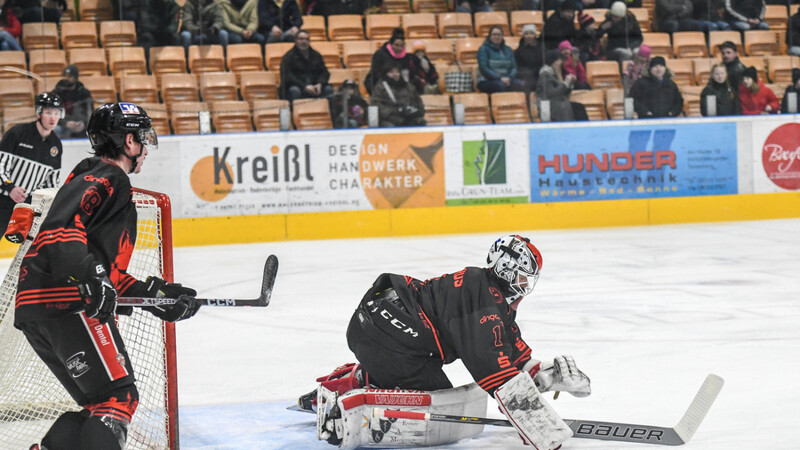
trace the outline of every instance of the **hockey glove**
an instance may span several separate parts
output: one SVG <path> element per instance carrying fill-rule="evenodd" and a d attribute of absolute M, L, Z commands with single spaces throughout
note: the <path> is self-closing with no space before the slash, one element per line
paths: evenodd
<path fill-rule="evenodd" d="M 200 309 L 200 303 L 194 298 L 197 294 L 195 290 L 187 287 L 183 287 L 180 283 L 169 283 L 162 279 L 155 277 L 148 277 L 146 282 L 148 295 L 152 297 L 158 297 L 177 298 L 178 300 L 175 304 L 171 305 L 156 306 L 148 309 L 152 314 L 164 321 L 174 322 L 192 317 Z"/>
<path fill-rule="evenodd" d="M 76 285 L 85 304 L 84 311 L 87 317 L 98 319 L 101 323 L 105 323 L 115 315 L 116 305 L 117 293 L 107 274 L 105 267 L 99 262 L 94 259 L 93 255 L 89 254 L 84 258 L 79 267 L 78 278 L 72 277 L 69 282 Z"/>
<path fill-rule="evenodd" d="M 576 397 L 585 397 L 591 394 L 590 378 L 578 369 L 572 356 L 560 356 L 555 358 L 552 365 L 543 362 L 539 371 L 535 374 L 534 379 L 536 385 L 540 392 L 555 391 L 563 391 L 568 392 Z"/>

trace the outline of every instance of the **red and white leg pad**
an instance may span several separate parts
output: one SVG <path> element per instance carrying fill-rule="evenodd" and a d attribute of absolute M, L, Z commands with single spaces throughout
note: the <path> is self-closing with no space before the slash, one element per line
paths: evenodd
<path fill-rule="evenodd" d="M 487 396 L 475 383 L 451 389 L 431 391 L 370 389 L 353 389 L 341 395 L 321 385 L 317 393 L 317 439 L 325 440 L 342 448 L 353 448 L 364 446 L 379 448 L 392 447 L 413 447 L 443 445 L 474 436 L 482 432 L 483 426 L 476 425 L 464 426 L 460 424 L 401 419 L 390 419 L 373 417 L 372 410 L 376 407 L 426 413 L 475 416 L 486 414 Z"/>
<path fill-rule="evenodd" d="M 540 394 L 531 376 L 526 371 L 519 374 L 498 388 L 495 392 L 495 398 L 501 410 L 507 417 L 519 433 L 524 442 L 531 445 L 540 450 L 549 450 L 558 448 L 561 444 L 572 436 L 572 431 Z"/>

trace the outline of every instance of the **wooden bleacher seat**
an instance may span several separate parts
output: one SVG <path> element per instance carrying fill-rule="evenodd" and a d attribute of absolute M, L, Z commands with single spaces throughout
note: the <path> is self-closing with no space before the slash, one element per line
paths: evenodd
<path fill-rule="evenodd" d="M 117 102 L 117 89 L 114 78 L 110 76 L 91 76 L 85 77 L 81 76 L 80 80 L 91 94 L 95 104 L 97 106 L 107 103 L 112 103 Z"/>
<path fill-rule="evenodd" d="M 29 123 L 37 120 L 35 110 L 35 108 L 31 106 L 24 106 L 20 107 L 7 107 L 2 110 L 2 128 L 3 132 L 7 132 L 11 128 L 16 125 L 25 123 Z"/>
<path fill-rule="evenodd" d="M 439 35 L 437 30 L 436 19 L 436 15 L 432 13 L 411 13 L 402 15 L 402 25 L 405 32 L 406 40 L 425 39 L 438 39 Z"/>
<path fill-rule="evenodd" d="M 343 43 L 342 58 L 345 68 L 369 68 L 371 65 L 372 56 L 381 44 L 377 41 L 349 41 Z"/>
<path fill-rule="evenodd" d="M 105 21 L 100 23 L 100 41 L 103 47 L 135 46 L 137 42 L 136 26 L 133 21 Z"/>
<path fill-rule="evenodd" d="M 26 53 L 23 51 L 12 51 L 8 50 L 1 53 L 3 58 L 0 64 L 0 69 L 4 67 L 11 69 L 18 69 L 18 71 L 12 70 L 0 70 L 0 75 L 0 79 L 9 78 L 21 78 L 25 77 L 24 71 L 27 71 L 28 67 L 26 59 Z"/>
<path fill-rule="evenodd" d="M 708 58 L 694 58 L 692 61 L 696 85 L 704 86 L 707 84 L 710 77 L 710 72 L 713 65 L 720 61 L 714 59 Z"/>
<path fill-rule="evenodd" d="M 175 102 L 169 108 L 171 126 L 174 134 L 179 135 L 200 134 L 199 112 L 204 111 L 209 111 L 208 103 L 202 102 Z"/>
<path fill-rule="evenodd" d="M 764 57 L 760 56 L 748 56 L 744 57 L 740 57 L 740 60 L 745 67 L 755 67 L 757 71 L 759 79 L 764 83 L 767 83 L 768 79 L 767 78 L 766 63 Z"/>
<path fill-rule="evenodd" d="M 80 21 L 92 21 L 99 22 L 112 20 L 113 10 L 109 1 L 105 0 L 80 0 Z"/>
<path fill-rule="evenodd" d="M 249 132 L 253 131 L 251 110 L 249 104 L 245 101 L 216 101 L 210 104 L 210 109 L 213 127 L 217 133 L 236 133 Z"/>
<path fill-rule="evenodd" d="M 308 31 L 310 40 L 314 43 L 321 41 L 327 41 L 327 33 L 325 23 L 325 19 L 323 16 L 307 15 L 303 17 L 303 23 L 302 28 Z"/>
<path fill-rule="evenodd" d="M 777 38 L 775 31 L 769 30 L 748 30 L 744 32 L 744 41 L 745 53 L 749 56 L 780 55 L 780 44 Z"/>
<path fill-rule="evenodd" d="M 383 0 L 381 7 L 381 12 L 387 14 L 400 14 L 407 13 L 411 12 L 410 4 L 408 0 Z"/>
<path fill-rule="evenodd" d="M 273 100 L 258 100 L 253 103 L 253 120 L 256 131 L 276 131 L 280 130 L 280 108 L 290 108 L 289 101 L 287 100 L 271 99 Z"/>
<path fill-rule="evenodd" d="M 438 14 L 439 35 L 441 38 L 452 39 L 463 37 L 474 37 L 472 25 L 472 19 L 470 13 L 454 12 L 447 12 Z"/>
<path fill-rule="evenodd" d="M 651 56 L 661 56 L 667 58 L 673 56 L 673 49 L 669 33 L 653 32 L 642 32 L 643 39 L 643 43 L 651 47 Z"/>
<path fill-rule="evenodd" d="M 53 76 L 43 77 L 40 79 L 36 79 L 34 83 L 35 87 L 35 91 L 40 93 L 43 92 L 49 92 L 53 90 L 58 83 L 62 78 L 61 74 L 58 76 Z"/>
<path fill-rule="evenodd" d="M 530 115 L 525 97 L 525 93 L 521 92 L 499 92 L 491 94 L 490 99 L 492 115 L 495 123 L 530 123 Z"/>
<path fill-rule="evenodd" d="M 733 42 L 737 47 L 737 51 L 741 57 L 744 55 L 742 44 L 741 35 L 738 31 L 711 31 L 709 34 L 709 41 L 708 39 L 710 53 L 712 57 L 716 58 L 720 57 L 721 51 L 720 53 L 719 45 L 727 41 Z"/>
<path fill-rule="evenodd" d="M 484 93 L 462 93 L 453 95 L 453 104 L 464 104 L 465 118 L 464 122 L 466 125 L 483 124 L 492 124 L 491 113 L 488 94 Z"/>
<path fill-rule="evenodd" d="M 281 61 L 283 57 L 294 45 L 293 43 L 273 43 L 265 45 L 265 57 L 267 69 L 271 71 L 279 71 L 280 69 Z"/>
<path fill-rule="evenodd" d="M 571 92 L 570 100 L 576 102 L 583 104 L 586 109 L 587 114 L 590 120 L 607 120 L 605 93 L 604 89 L 594 89 L 592 90 L 576 90 Z"/>
<path fill-rule="evenodd" d="M 510 28 L 514 36 L 521 36 L 523 27 L 528 24 L 532 24 L 536 26 L 538 34 L 541 34 L 543 27 L 543 16 L 541 11 L 531 11 L 524 10 L 520 11 L 512 11 L 510 15 Z"/>
<path fill-rule="evenodd" d="M 144 109 L 150 118 L 151 120 L 152 126 L 156 132 L 157 136 L 164 136 L 172 134 L 169 122 L 169 116 L 166 105 L 158 103 L 137 102 L 137 105 Z"/>
<path fill-rule="evenodd" d="M 161 95 L 164 102 L 168 107 L 174 103 L 180 102 L 195 101 L 200 100 L 198 95 L 199 89 L 197 76 L 193 74 L 168 73 L 161 75 L 160 88 L 161 86 Z"/>
<path fill-rule="evenodd" d="M 345 80 L 357 81 L 357 75 L 355 69 L 339 69 L 333 69 L 329 70 L 330 77 L 328 83 L 336 90 L 338 90 Z"/>
<path fill-rule="evenodd" d="M 225 71 L 225 61 L 223 47 L 220 45 L 193 45 L 189 47 L 188 56 L 188 65 L 190 73 L 198 74 L 208 72 L 220 72 Z"/>
<path fill-rule="evenodd" d="M 314 49 L 319 52 L 322 57 L 327 69 L 336 69 L 342 67 L 339 42 L 318 42 L 313 45 Z"/>
<path fill-rule="evenodd" d="M 621 76 L 619 70 L 619 65 L 614 61 L 588 61 L 586 65 L 587 82 L 595 89 L 606 88 L 618 88 L 622 87 Z"/>
<path fill-rule="evenodd" d="M 158 103 L 159 99 L 157 86 L 155 76 L 151 75 L 128 75 L 120 79 L 120 101 L 125 101 L 135 103 Z"/>
<path fill-rule="evenodd" d="M 105 50 L 100 48 L 78 48 L 67 51 L 69 64 L 74 65 L 79 69 L 79 73 L 81 77 L 86 76 L 99 76 L 108 74 L 108 68 Z"/>
<path fill-rule="evenodd" d="M 652 32 L 652 23 L 650 11 L 646 8 L 628 8 L 628 11 L 632 13 L 636 18 L 642 32 Z M 601 21 L 597 23 L 599 27 L 599 24 L 603 22 Z"/>
<path fill-rule="evenodd" d="M 701 32 L 696 32 L 684 31 L 682 32 L 675 32 L 672 36 L 674 54 L 675 58 L 691 58 L 708 57 L 708 49 L 706 45 L 705 35 Z"/>
<path fill-rule="evenodd" d="M 126 75 L 143 75 L 147 73 L 145 56 L 143 47 L 114 47 L 106 49 L 107 53 L 109 69 L 111 74 L 117 78 Z"/>
<path fill-rule="evenodd" d="M 424 117 L 428 126 L 439 126 L 454 125 L 450 102 L 450 97 L 447 95 L 420 95 L 421 98 L 424 105 L 425 111 Z"/>
<path fill-rule="evenodd" d="M 490 28 L 494 26 L 501 26 L 505 37 L 511 36 L 510 31 L 510 27 L 508 21 L 508 17 L 505 12 L 495 11 L 490 12 L 476 12 L 474 15 L 475 32 L 477 37 L 485 38 L 488 34 Z"/>
<path fill-rule="evenodd" d="M 232 72 L 261 71 L 265 70 L 262 52 L 262 46 L 255 43 L 243 43 L 239 44 L 231 44 L 227 46 L 227 67 Z"/>
<path fill-rule="evenodd" d="M 477 64 L 477 54 L 478 50 L 485 40 L 485 38 L 479 37 L 473 38 L 460 38 L 456 40 L 455 47 L 456 59 L 463 64 Z"/>
<path fill-rule="evenodd" d="M 293 106 L 293 120 L 297 130 L 311 130 L 332 129 L 332 122 L 330 114 L 329 104 L 327 99 L 304 99 L 294 101 Z"/>
<path fill-rule="evenodd" d="M 785 5 L 773 4 L 767 4 L 765 13 L 764 20 L 769 26 L 769 30 L 786 30 L 789 18 L 787 9 Z"/>
<path fill-rule="evenodd" d="M 246 72 L 241 74 L 239 82 L 240 85 L 241 97 L 252 105 L 255 101 L 262 100 L 274 100 L 278 99 L 278 95 L 279 77 L 277 72 L 271 71 L 266 72 Z"/>
<path fill-rule="evenodd" d="M 702 117 L 700 102 L 700 96 L 704 87 L 700 86 L 678 86 L 684 100 L 684 107 L 683 112 L 688 117 Z"/>
<path fill-rule="evenodd" d="M 31 23 L 22 24 L 22 34 L 21 39 L 24 50 L 28 52 L 37 49 L 59 49 L 59 37 L 58 28 L 55 23 Z"/>
<path fill-rule="evenodd" d="M 366 16 L 366 27 L 365 25 L 367 39 L 374 40 L 388 41 L 394 29 L 401 26 L 401 15 L 395 14 L 370 14 Z"/>
<path fill-rule="evenodd" d="M 345 15 L 332 15 L 328 17 L 328 32 L 329 40 L 333 41 L 348 40 L 357 40 L 365 38 L 361 15 L 343 14 Z"/>
<path fill-rule="evenodd" d="M 210 104 L 214 102 L 225 101 L 238 101 L 238 95 L 237 82 L 235 74 L 228 72 L 207 72 L 199 75 L 199 81 L 200 93 L 203 101 Z"/>
<path fill-rule="evenodd" d="M 666 62 L 666 66 L 673 74 L 673 81 L 679 85 L 696 85 L 694 69 L 694 65 L 692 59 L 668 59 Z"/>
<path fill-rule="evenodd" d="M 620 88 L 610 88 L 605 90 L 606 102 L 606 110 L 610 120 L 620 120 L 624 119 L 624 99 L 625 97 L 624 90 Z"/>
<path fill-rule="evenodd" d="M 34 107 L 34 86 L 32 80 L 25 78 L 4 79 L 0 84 L 0 111 L 12 107 Z"/>
<path fill-rule="evenodd" d="M 437 13 L 447 12 L 449 8 L 447 0 L 412 0 L 412 9 L 414 12 Z"/>
<path fill-rule="evenodd" d="M 150 52 L 149 67 L 152 74 L 159 78 L 165 74 L 183 74 L 187 73 L 187 63 L 184 48 L 180 46 L 167 46 L 163 47 L 151 47 Z"/>
<path fill-rule="evenodd" d="M 794 56 L 783 55 L 781 56 L 771 56 L 767 57 L 767 63 L 769 78 L 773 83 L 792 83 L 792 69 L 800 68 L 800 57 Z"/>
<path fill-rule="evenodd" d="M 449 65 L 454 63 L 455 57 L 453 44 L 450 39 L 423 39 L 422 41 L 426 47 L 426 53 L 430 61 L 435 64 L 445 63 Z M 413 42 L 406 40 L 406 47 L 408 52 L 412 52 Z"/>
<path fill-rule="evenodd" d="M 51 76 L 60 76 L 67 64 L 66 54 L 65 50 L 41 49 L 29 52 L 29 71 L 38 75 L 46 77 Z"/>
<path fill-rule="evenodd" d="M 96 23 L 91 21 L 78 21 L 76 22 L 68 22 L 61 24 L 61 42 L 62 46 L 66 51 L 74 48 L 94 48 L 98 47 L 98 37 Z"/>

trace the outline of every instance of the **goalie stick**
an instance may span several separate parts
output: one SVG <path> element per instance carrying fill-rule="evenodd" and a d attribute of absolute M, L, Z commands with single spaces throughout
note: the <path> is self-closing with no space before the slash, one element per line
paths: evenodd
<path fill-rule="evenodd" d="M 709 374 L 685 413 L 676 426 L 670 428 L 666 427 L 586 420 L 564 419 L 574 433 L 573 437 L 580 438 L 674 446 L 682 445 L 688 442 L 693 436 L 722 388 L 724 381 L 720 376 Z M 436 414 L 407 411 L 402 411 L 374 408 L 373 417 L 419 420 L 512 427 L 509 420 Z"/>
<path fill-rule="evenodd" d="M 278 258 L 274 255 L 270 255 L 267 259 L 264 268 L 261 291 L 259 297 L 252 299 L 208 298 L 196 298 L 203 306 L 222 306 L 241 307 L 246 306 L 261 307 L 265 307 L 269 305 L 272 292 L 278 269 Z M 129 306 L 144 307 L 175 304 L 179 299 L 163 297 L 150 298 L 138 297 L 119 297 L 116 302 L 120 306 Z"/>

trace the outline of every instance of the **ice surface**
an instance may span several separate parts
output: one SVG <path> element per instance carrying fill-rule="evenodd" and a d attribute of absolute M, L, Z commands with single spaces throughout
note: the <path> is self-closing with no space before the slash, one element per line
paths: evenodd
<path fill-rule="evenodd" d="M 766 221 L 561 231 L 518 231 L 530 237 L 543 253 L 543 271 L 533 295 L 522 302 L 517 317 L 524 337 L 539 360 L 570 353 L 592 380 L 593 395 L 581 400 L 564 393 L 551 403 L 563 417 L 672 426 L 677 423 L 708 373 L 720 374 L 727 383 L 687 449 L 795 449 L 800 441 L 800 389 L 796 377 L 800 371 L 800 220 Z M 314 378 L 354 359 L 345 342 L 345 328 L 359 299 L 380 272 L 393 272 L 426 278 L 484 263 L 487 249 L 499 233 L 429 237 L 287 242 L 176 249 L 175 278 L 208 297 L 256 297 L 264 261 L 271 252 L 280 258 L 281 266 L 270 306 L 265 309 L 203 308 L 195 318 L 178 324 L 178 346 L 181 447 L 195 449 L 335 448 L 315 439 L 314 416 L 285 410 L 298 396 L 314 388 Z M 476 439 L 458 443 L 456 447 L 479 448 L 522 447 L 519 438 L 508 428 L 489 428 Z M 563 449 L 655 448 L 651 446 L 572 439 Z M 458 361 L 445 369 L 457 385 L 471 380 Z M 487 417 L 501 417 L 491 400 Z"/>

